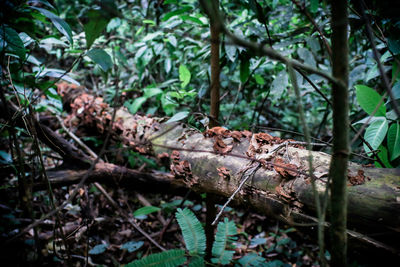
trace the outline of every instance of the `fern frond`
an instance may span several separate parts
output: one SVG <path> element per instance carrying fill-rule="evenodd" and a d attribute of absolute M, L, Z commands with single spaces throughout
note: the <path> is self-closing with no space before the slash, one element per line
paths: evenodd
<path fill-rule="evenodd" d="M 239 263 L 244 267 L 254 267 L 265 266 L 266 262 L 265 258 L 264 258 L 260 256 L 255 253 L 251 253 L 246 255 L 239 260 Z"/>
<path fill-rule="evenodd" d="M 205 267 L 204 257 L 203 259 L 203 257 L 195 256 L 196 257 L 192 257 L 188 266 L 189 267 Z"/>
<path fill-rule="evenodd" d="M 176 217 L 179 225 L 180 226 L 187 250 L 189 251 L 191 255 L 199 255 L 201 256 L 205 254 L 206 242 L 206 238 L 204 230 L 200 222 L 192 211 L 186 208 L 184 209 L 178 209 L 176 213 Z"/>
<path fill-rule="evenodd" d="M 225 217 L 224 222 L 219 223 L 217 228 L 217 232 L 215 238 L 212 249 L 212 255 L 215 257 L 210 260 L 214 263 L 223 264 L 229 264 L 233 257 L 234 251 L 227 250 L 229 245 L 234 241 L 232 236 L 237 234 L 237 229 L 235 224 L 233 221 L 229 221 Z"/>
<path fill-rule="evenodd" d="M 152 254 L 144 258 L 137 260 L 133 261 L 126 265 L 126 267 L 176 267 L 181 265 L 186 261 L 185 252 L 184 250 L 178 249 L 172 249 L 174 250 L 170 250 L 159 253 Z"/>

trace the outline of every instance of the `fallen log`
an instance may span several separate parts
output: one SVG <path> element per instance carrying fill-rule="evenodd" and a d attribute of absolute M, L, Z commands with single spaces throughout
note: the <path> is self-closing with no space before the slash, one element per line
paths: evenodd
<path fill-rule="evenodd" d="M 117 110 L 113 130 L 113 139 L 121 141 L 129 148 L 144 153 L 151 153 L 159 157 L 168 156 L 171 160 L 171 170 L 174 175 L 174 179 L 184 183 L 187 187 L 198 192 L 208 192 L 227 197 L 231 196 L 245 176 L 252 176 L 235 197 L 236 202 L 251 206 L 258 211 L 293 224 L 301 224 L 315 222 L 315 202 L 308 167 L 308 151 L 292 140 L 283 140 L 264 133 L 254 134 L 248 131 L 231 131 L 221 128 L 213 128 L 203 134 L 180 123 L 165 123 L 162 119 L 130 114 L 124 107 Z M 394 247 L 392 251 L 399 253 L 400 248 L 397 241 L 400 236 L 400 169 L 384 169 L 350 163 L 348 169 L 348 228 L 362 233 L 364 237 L 371 236 Z M 64 105 L 71 107 L 71 111 L 66 121 L 66 125 L 73 125 L 78 131 L 85 132 L 85 127 L 95 127 L 100 133 L 109 126 L 111 110 L 99 97 L 95 98 L 83 91 L 71 90 L 64 86 L 60 93 L 65 97 Z M 318 195 L 323 199 L 328 181 L 328 173 L 331 156 L 325 153 L 312 151 L 312 176 L 315 180 Z"/>

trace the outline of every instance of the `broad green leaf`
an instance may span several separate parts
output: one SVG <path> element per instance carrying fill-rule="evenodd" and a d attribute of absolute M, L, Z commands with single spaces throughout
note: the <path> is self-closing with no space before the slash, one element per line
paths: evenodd
<path fill-rule="evenodd" d="M 230 61 L 234 62 L 236 58 L 236 53 L 237 49 L 235 45 L 229 44 L 225 44 L 225 50 L 226 54 Z"/>
<path fill-rule="evenodd" d="M 143 89 L 144 93 L 143 96 L 147 98 L 154 97 L 152 96 L 158 95 L 163 93 L 163 92 L 160 88 L 156 88 L 152 87 L 150 88 L 145 88 Z"/>
<path fill-rule="evenodd" d="M 298 54 L 301 59 L 308 65 L 313 66 L 311 67 L 316 67 L 316 63 L 315 59 L 313 55 L 308 49 L 304 48 L 299 48 L 297 51 Z"/>
<path fill-rule="evenodd" d="M 89 252 L 89 254 L 94 255 L 102 254 L 108 247 L 108 244 L 99 244 L 92 248 Z"/>
<path fill-rule="evenodd" d="M 162 21 L 166 21 L 172 17 L 178 15 L 185 13 L 193 8 L 190 6 L 183 6 L 182 8 L 165 14 L 162 19 Z"/>
<path fill-rule="evenodd" d="M 398 39 L 394 39 L 389 37 L 387 40 L 388 42 L 388 47 L 390 50 L 394 55 L 400 54 L 400 40 Z"/>
<path fill-rule="evenodd" d="M 86 46 L 89 50 L 95 40 L 99 37 L 102 32 L 106 27 L 110 19 L 105 16 L 98 10 L 96 10 L 92 9 L 87 12 L 87 21 L 84 25 L 85 36 L 86 40 Z"/>
<path fill-rule="evenodd" d="M 187 111 L 181 111 L 183 112 L 179 112 L 170 118 L 166 123 L 169 123 L 179 121 L 185 118 L 189 115 L 189 112 Z"/>
<path fill-rule="evenodd" d="M 287 87 L 288 85 L 288 76 L 286 70 L 281 70 L 283 71 L 279 72 L 277 76 L 272 83 L 271 88 L 271 94 L 278 96 L 282 94 Z"/>
<path fill-rule="evenodd" d="M 383 96 L 379 95 L 376 91 L 369 87 L 364 85 L 357 85 L 355 86 L 356 90 L 356 95 L 357 101 L 363 110 L 370 115 L 372 114 L 372 113 L 378 105 L 382 97 Z M 386 116 L 386 108 L 383 101 L 381 105 L 378 109 L 374 116 Z"/>
<path fill-rule="evenodd" d="M 200 25 L 204 25 L 204 23 L 199 19 L 195 17 L 187 15 L 181 15 L 180 18 L 184 21 L 188 21 L 188 20 Z"/>
<path fill-rule="evenodd" d="M 310 10 L 313 14 L 314 13 L 318 10 L 318 0 L 310 0 Z"/>
<path fill-rule="evenodd" d="M 16 55 L 21 59 L 19 60 L 23 60 L 25 59 L 26 51 L 24 45 L 24 44 L 19 35 L 15 30 L 7 25 L 2 25 L 0 28 L 0 51 L 4 49 L 5 46 L 6 50 L 6 51 L 12 53 Z"/>
<path fill-rule="evenodd" d="M 388 123 L 385 117 L 381 119 L 383 120 L 379 120 L 372 123 L 366 130 L 365 135 L 364 133 L 364 138 L 371 146 L 373 150 L 379 149 L 378 148 L 384 139 L 388 130 Z M 364 144 L 364 148 L 366 152 L 370 155 L 371 153 L 370 149 Z"/>
<path fill-rule="evenodd" d="M 392 168 L 392 166 L 389 161 L 388 152 L 385 146 L 381 145 L 380 145 L 378 149 L 379 149 L 378 156 L 383 163 L 385 165 L 383 166 L 377 161 L 375 161 L 375 166 L 379 168 Z"/>
<path fill-rule="evenodd" d="M 394 99 L 400 99 L 400 81 L 399 81 L 397 82 L 396 82 L 392 88 L 392 92 Z"/>
<path fill-rule="evenodd" d="M 254 77 L 256 81 L 256 83 L 260 85 L 264 85 L 265 84 L 265 80 L 264 79 L 261 75 L 257 74 L 255 74 Z"/>
<path fill-rule="evenodd" d="M 148 98 L 141 96 L 143 97 L 139 97 L 135 99 L 132 103 L 133 104 L 128 105 L 128 109 L 132 114 L 136 114 L 136 113 L 142 105 L 147 99 Z"/>
<path fill-rule="evenodd" d="M 124 249 L 128 250 L 129 253 L 131 253 L 139 249 L 143 246 L 144 242 L 142 241 L 130 241 L 125 243 L 119 248 L 122 250 Z"/>
<path fill-rule="evenodd" d="M 246 59 L 242 59 L 240 63 L 240 81 L 243 83 L 245 83 L 249 77 L 250 73 L 250 62 L 248 58 L 244 58 Z"/>
<path fill-rule="evenodd" d="M 400 127 L 399 122 L 396 122 L 391 125 L 388 131 L 387 138 L 387 143 L 390 155 L 390 160 L 394 160 L 400 156 Z"/>
<path fill-rule="evenodd" d="M 34 7 L 30 6 L 30 8 L 37 10 L 42 14 L 48 18 L 50 19 L 53 24 L 68 40 L 71 45 L 73 44 L 72 32 L 68 24 L 63 20 L 53 13 L 47 10 L 42 8 Z"/>
<path fill-rule="evenodd" d="M 253 267 L 260 266 L 266 266 L 266 259 L 262 257 L 255 253 L 251 253 L 249 254 L 248 254 L 239 259 L 239 263 L 244 267 L 250 267 L 255 266 Z"/>
<path fill-rule="evenodd" d="M 113 67 L 113 63 L 108 53 L 106 53 L 103 49 L 93 48 L 95 49 L 91 49 L 87 54 L 87 56 L 91 58 L 95 63 L 99 65 L 104 72 L 106 72 Z"/>
<path fill-rule="evenodd" d="M 184 88 L 189 84 L 191 78 L 191 74 L 187 67 L 184 65 L 180 65 L 179 70 L 179 78 L 181 82 L 181 87 Z"/>
<path fill-rule="evenodd" d="M 156 25 L 156 22 L 152 20 L 143 20 L 142 22 L 145 24 L 154 25 L 152 26 Z"/>
<path fill-rule="evenodd" d="M 146 215 L 156 212 L 157 212 L 161 210 L 159 207 L 149 206 L 145 206 L 141 208 L 140 208 L 133 212 L 133 214 L 136 218 L 138 216 Z"/>
<path fill-rule="evenodd" d="M 177 46 L 177 40 L 175 36 L 173 35 L 169 35 L 168 38 L 169 43 L 175 47 Z"/>

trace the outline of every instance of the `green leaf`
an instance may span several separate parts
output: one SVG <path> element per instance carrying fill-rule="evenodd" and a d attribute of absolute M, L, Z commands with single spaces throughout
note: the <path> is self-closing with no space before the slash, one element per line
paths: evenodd
<path fill-rule="evenodd" d="M 282 94 L 287 87 L 288 85 L 288 76 L 286 70 L 281 70 L 283 71 L 280 71 L 272 83 L 271 88 L 271 93 L 276 96 L 278 96 L 282 95 Z"/>
<path fill-rule="evenodd" d="M 388 123 L 385 117 L 380 120 L 374 121 L 366 130 L 365 135 L 364 133 L 364 138 L 371 146 L 373 150 L 379 149 L 378 148 L 384 139 L 388 130 Z M 370 150 L 364 143 L 364 148 L 366 152 L 370 155 L 371 155 Z"/>
<path fill-rule="evenodd" d="M 143 246 L 144 242 L 142 241 L 130 241 L 125 243 L 119 248 L 122 250 L 124 249 L 128 250 L 129 253 L 131 253 L 139 249 Z"/>
<path fill-rule="evenodd" d="M 94 255 L 102 254 L 108 247 L 108 244 L 101 244 L 97 245 L 89 251 L 89 254 Z"/>
<path fill-rule="evenodd" d="M 257 74 L 255 74 L 254 77 L 256 81 L 256 83 L 260 85 L 264 85 L 265 84 L 265 80 L 264 79 L 261 75 Z"/>
<path fill-rule="evenodd" d="M 230 263 L 233 257 L 234 251 L 228 249 L 233 241 L 232 236 L 237 234 L 237 229 L 234 222 L 229 220 L 225 217 L 224 222 L 220 222 L 218 225 L 214 243 L 213 242 L 212 252 L 213 258 L 210 260 L 215 264 L 220 264 L 225 265 Z"/>
<path fill-rule="evenodd" d="M 26 52 L 23 41 L 21 39 L 18 33 L 12 28 L 7 25 L 2 25 L 0 28 L 0 51 L 4 49 L 8 52 L 12 53 L 16 55 L 21 59 L 19 60 L 24 60 L 25 58 Z"/>
<path fill-rule="evenodd" d="M 180 249 L 172 249 L 174 250 L 170 250 L 159 253 L 152 254 L 144 258 L 137 260 L 134 261 L 124 266 L 129 267 L 173 267 L 182 265 L 186 260 L 185 253 L 185 251 Z"/>
<path fill-rule="evenodd" d="M 111 58 L 108 53 L 107 53 L 102 49 L 94 48 L 96 49 L 91 49 L 87 54 L 87 56 L 91 58 L 95 63 L 99 65 L 104 72 L 107 72 L 113 65 Z"/>
<path fill-rule="evenodd" d="M 200 25 L 203 26 L 204 24 L 201 20 L 195 17 L 187 15 L 181 15 L 180 18 L 184 21 L 188 21 L 188 20 Z"/>
<path fill-rule="evenodd" d="M 169 123 L 179 121 L 185 118 L 189 115 L 189 112 L 187 111 L 181 111 L 183 112 L 179 112 L 172 116 L 166 123 Z"/>
<path fill-rule="evenodd" d="M 180 9 L 167 13 L 163 16 L 162 21 L 166 21 L 172 17 L 178 15 L 185 13 L 193 8 L 190 6 L 185 6 Z"/>
<path fill-rule="evenodd" d="M 400 40 L 398 39 L 394 39 L 389 37 L 387 40 L 388 42 L 388 47 L 394 55 L 396 55 L 400 54 Z"/>
<path fill-rule="evenodd" d="M 387 138 L 387 143 L 390 155 L 390 160 L 394 160 L 400 156 L 400 127 L 399 122 L 396 122 L 391 125 L 388 131 Z"/>
<path fill-rule="evenodd" d="M 133 104 L 128 105 L 128 109 L 132 114 L 136 114 L 136 113 L 142 105 L 147 99 L 148 98 L 141 96 L 143 97 L 139 97 L 135 99 L 132 103 Z"/>
<path fill-rule="evenodd" d="M 156 95 L 162 94 L 164 92 L 159 88 L 152 87 L 150 88 L 145 88 L 143 89 L 144 93 L 144 97 L 148 98 L 152 97 Z"/>
<path fill-rule="evenodd" d="M 318 10 L 318 0 L 310 0 L 310 10 L 313 14 L 314 13 Z"/>
<path fill-rule="evenodd" d="M 249 267 L 264 266 L 267 260 L 255 253 L 250 253 L 239 259 L 239 263 L 244 267 Z"/>
<path fill-rule="evenodd" d="M 206 239 L 204 230 L 200 222 L 196 217 L 192 211 L 187 208 L 183 209 L 183 210 L 179 208 L 175 214 L 179 225 L 180 226 L 187 250 L 193 255 L 199 255 L 201 256 L 205 254 L 206 244 Z"/>
<path fill-rule="evenodd" d="M 157 212 L 161 210 L 159 207 L 149 206 L 145 206 L 141 208 L 140 208 L 133 212 L 133 214 L 136 218 L 138 216 L 146 215 L 156 212 Z"/>
<path fill-rule="evenodd" d="M 242 83 L 246 82 L 250 74 L 250 63 L 249 59 L 242 59 L 240 63 L 240 80 Z"/>
<path fill-rule="evenodd" d="M 382 97 L 382 96 L 377 93 L 376 91 L 369 87 L 364 85 L 357 85 L 355 86 L 356 90 L 356 95 L 357 101 L 363 110 L 370 115 L 372 114 L 372 113 L 378 105 Z M 374 116 L 386 116 L 386 108 L 384 104 L 383 106 L 383 101 L 381 105 L 378 109 Z"/>
<path fill-rule="evenodd" d="M 379 149 L 378 156 L 381 160 L 383 162 L 384 166 L 383 166 L 377 161 L 375 161 L 375 166 L 379 168 L 392 168 L 392 166 L 389 161 L 388 152 L 386 148 L 382 145 L 380 145 L 378 149 Z"/>
<path fill-rule="evenodd" d="M 99 37 L 102 32 L 106 27 L 110 19 L 103 15 L 99 10 L 94 10 L 92 9 L 87 12 L 87 21 L 84 25 L 84 29 L 86 41 L 86 45 L 87 49 L 90 49 L 95 40 Z"/>
<path fill-rule="evenodd" d="M 184 65 L 180 65 L 179 70 L 179 78 L 181 82 L 181 87 L 184 88 L 189 84 L 191 78 L 191 74 L 187 67 Z"/>
<path fill-rule="evenodd" d="M 68 40 L 71 45 L 73 45 L 72 31 L 71 30 L 68 24 L 63 20 L 53 13 L 47 10 L 42 8 L 34 7 L 30 6 L 30 8 L 37 10 L 42 14 L 48 18 L 50 19 L 53 24 Z"/>

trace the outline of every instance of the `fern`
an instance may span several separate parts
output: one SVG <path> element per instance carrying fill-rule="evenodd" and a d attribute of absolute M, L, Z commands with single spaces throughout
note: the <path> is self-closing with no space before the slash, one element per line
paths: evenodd
<path fill-rule="evenodd" d="M 206 239 L 204 230 L 200 222 L 196 217 L 192 211 L 186 208 L 184 209 L 178 209 L 176 213 L 176 217 L 179 225 L 182 231 L 182 233 L 186 246 L 187 250 L 189 251 L 191 255 L 198 255 L 202 256 L 205 254 L 206 244 Z"/>
<path fill-rule="evenodd" d="M 252 267 L 265 266 L 266 264 L 266 260 L 262 257 L 256 254 L 257 253 L 252 253 L 246 255 L 239 260 L 239 263 L 244 267 Z"/>
<path fill-rule="evenodd" d="M 152 254 L 146 257 L 139 260 L 136 260 L 126 265 L 126 267 L 174 267 L 182 265 L 186 260 L 185 253 L 185 251 L 180 249 L 172 249 L 174 250 L 170 250 L 159 253 Z"/>
<path fill-rule="evenodd" d="M 188 266 L 189 267 L 204 267 L 205 265 L 204 258 L 202 257 L 201 257 L 196 256 L 192 257 Z"/>
<path fill-rule="evenodd" d="M 211 260 L 212 262 L 218 264 L 229 264 L 233 257 L 234 251 L 230 250 L 227 250 L 228 246 L 233 242 L 232 235 L 237 235 L 237 229 L 233 221 L 229 221 L 225 217 L 224 222 L 220 222 L 218 225 L 214 243 L 213 242 L 212 253 L 214 257 Z"/>

